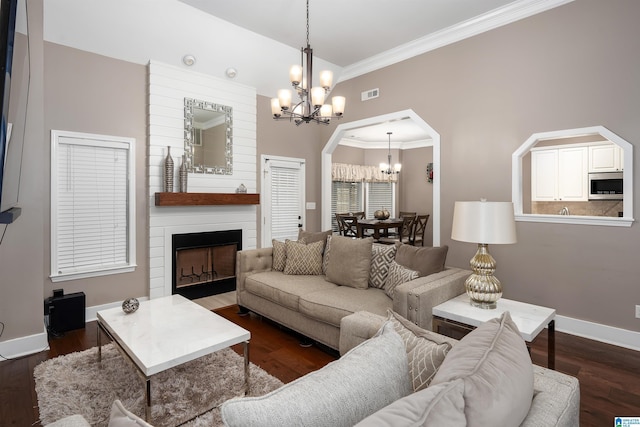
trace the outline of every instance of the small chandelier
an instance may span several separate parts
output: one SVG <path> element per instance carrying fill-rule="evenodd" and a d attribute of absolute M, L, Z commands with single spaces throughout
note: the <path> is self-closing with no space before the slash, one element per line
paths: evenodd
<path fill-rule="evenodd" d="M 392 170 L 391 163 L 392 158 L 390 148 L 391 143 L 390 140 L 392 133 L 393 132 L 387 132 L 387 133 L 389 140 L 388 163 L 380 163 L 380 166 L 381 172 L 388 175 L 399 174 L 401 170 L 401 163 L 397 163 L 393 166 Z"/>
<path fill-rule="evenodd" d="M 332 105 L 324 104 L 326 94 L 330 91 L 333 75 L 332 71 L 321 71 L 320 76 L 320 86 L 312 87 L 313 61 L 313 54 L 309 42 L 309 0 L 306 4 L 307 8 L 307 40 L 306 48 L 301 48 L 301 64 L 292 66 L 290 70 L 290 82 L 301 100 L 292 109 L 292 91 L 288 89 L 278 90 L 278 98 L 271 98 L 271 107 L 274 120 L 288 119 L 297 125 L 313 121 L 319 124 L 329 124 L 331 118 L 341 118 L 344 112 L 345 102 L 345 96 L 332 96 Z M 306 71 L 306 77 L 303 79 L 303 71 Z"/>

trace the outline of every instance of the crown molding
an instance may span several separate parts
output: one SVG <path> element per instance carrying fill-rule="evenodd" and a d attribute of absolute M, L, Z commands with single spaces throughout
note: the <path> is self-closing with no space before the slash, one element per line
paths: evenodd
<path fill-rule="evenodd" d="M 363 149 L 389 149 L 389 145 L 388 141 L 369 142 L 348 138 L 341 138 L 339 145 L 340 145 Z M 391 142 L 391 149 L 395 149 L 404 150 L 425 147 L 433 146 L 433 140 L 429 138 L 430 139 L 425 139 L 403 142 Z"/>
<path fill-rule="evenodd" d="M 418 39 L 344 67 L 337 82 L 342 82 L 425 53 L 436 49 L 511 23 L 562 5 L 569 3 L 575 0 L 519 0 L 499 8 Z"/>

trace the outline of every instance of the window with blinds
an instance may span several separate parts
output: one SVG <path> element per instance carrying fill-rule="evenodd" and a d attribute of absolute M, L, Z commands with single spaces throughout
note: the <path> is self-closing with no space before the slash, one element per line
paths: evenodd
<path fill-rule="evenodd" d="M 287 239 L 297 240 L 298 230 L 298 224 L 302 223 L 300 202 L 302 197 L 302 190 L 300 176 L 301 169 L 299 164 L 293 164 L 294 167 L 288 167 L 280 162 L 273 162 L 270 168 L 271 186 L 271 237 L 276 240 L 283 241 Z"/>
<path fill-rule="evenodd" d="M 362 207 L 364 203 L 363 196 L 363 183 L 359 182 L 346 182 L 332 181 L 332 188 L 331 213 L 332 229 L 334 232 L 338 232 L 338 226 L 335 217 L 335 213 L 346 213 L 363 211 Z"/>
<path fill-rule="evenodd" d="M 395 183 L 391 182 L 368 182 L 366 185 L 366 200 L 367 200 L 365 212 L 367 218 L 374 218 L 374 212 L 377 210 L 385 209 L 389 211 L 392 217 L 395 217 Z"/>
<path fill-rule="evenodd" d="M 52 131 L 51 180 L 51 280 L 58 281 L 131 271 L 135 266 L 135 230 L 134 139 L 56 131 Z"/>

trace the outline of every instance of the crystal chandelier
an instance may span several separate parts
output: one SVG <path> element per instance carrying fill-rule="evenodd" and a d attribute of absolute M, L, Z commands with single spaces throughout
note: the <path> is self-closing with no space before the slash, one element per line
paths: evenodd
<path fill-rule="evenodd" d="M 320 71 L 320 86 L 313 87 L 312 83 L 313 67 L 312 69 L 313 53 L 309 43 L 309 0 L 306 4 L 307 9 L 307 43 L 305 48 L 301 48 L 301 64 L 292 66 L 290 70 L 290 82 L 301 100 L 292 108 L 292 90 L 288 89 L 278 90 L 278 98 L 271 98 L 271 110 L 275 120 L 287 119 L 295 122 L 296 125 L 313 121 L 319 124 L 328 124 L 331 118 L 341 118 L 344 112 L 345 102 L 345 96 L 332 96 L 332 105 L 325 104 L 325 95 L 330 91 L 333 77 L 333 73 L 329 71 Z"/>
<path fill-rule="evenodd" d="M 393 132 L 387 132 L 389 141 L 388 162 L 389 163 L 380 163 L 380 168 L 382 173 L 390 175 L 397 174 L 399 174 L 401 170 L 401 163 L 397 163 L 393 166 L 393 170 L 392 168 L 391 163 L 392 158 L 390 148 L 391 143 L 390 140 L 392 133 Z"/>

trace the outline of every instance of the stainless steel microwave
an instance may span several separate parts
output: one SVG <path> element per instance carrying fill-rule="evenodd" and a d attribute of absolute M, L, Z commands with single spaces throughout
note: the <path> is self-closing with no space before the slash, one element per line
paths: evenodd
<path fill-rule="evenodd" d="M 623 200 L 623 172 L 602 172 L 600 173 L 589 173 L 589 200 Z"/>

